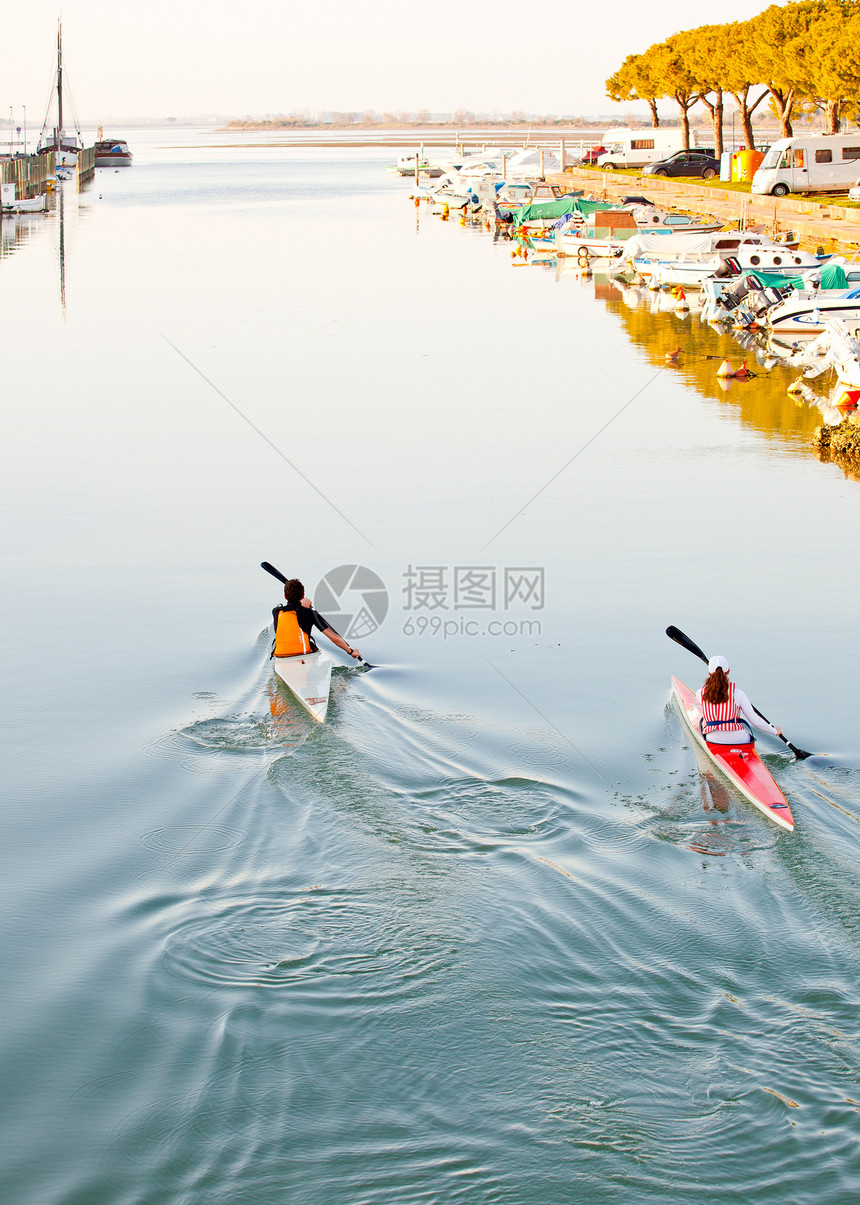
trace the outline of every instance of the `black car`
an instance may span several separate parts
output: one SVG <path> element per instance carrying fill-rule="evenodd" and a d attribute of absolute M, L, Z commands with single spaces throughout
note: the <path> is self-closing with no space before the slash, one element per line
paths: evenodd
<path fill-rule="evenodd" d="M 696 176 L 708 179 L 718 176 L 720 169 L 720 162 L 711 148 L 695 148 L 687 151 L 679 151 L 665 159 L 651 164 L 644 168 L 644 174 L 659 176 Z"/>

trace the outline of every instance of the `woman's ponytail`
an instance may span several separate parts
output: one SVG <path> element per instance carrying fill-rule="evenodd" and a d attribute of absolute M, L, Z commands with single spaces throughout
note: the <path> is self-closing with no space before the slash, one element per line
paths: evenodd
<path fill-rule="evenodd" d="M 719 665 L 708 676 L 702 690 L 702 697 L 705 702 L 712 704 L 721 704 L 727 702 L 729 695 L 729 680 L 725 671 Z"/>

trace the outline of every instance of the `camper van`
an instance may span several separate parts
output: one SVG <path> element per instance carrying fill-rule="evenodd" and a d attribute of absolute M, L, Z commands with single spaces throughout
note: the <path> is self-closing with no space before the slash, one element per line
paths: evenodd
<path fill-rule="evenodd" d="M 607 131 L 602 141 L 607 151 L 596 159 L 596 165 L 606 170 L 629 168 L 639 168 L 664 159 L 675 152 L 683 149 L 683 135 L 680 128 L 668 129 L 646 127 L 641 129 L 616 129 Z M 696 131 L 690 131 L 690 147 L 697 146 Z"/>
<path fill-rule="evenodd" d="M 779 140 L 773 143 L 754 175 L 751 186 L 752 193 L 784 196 L 791 192 L 798 193 L 818 191 L 845 191 L 860 177 L 860 131 L 852 134 L 820 135 L 811 134 Z"/>

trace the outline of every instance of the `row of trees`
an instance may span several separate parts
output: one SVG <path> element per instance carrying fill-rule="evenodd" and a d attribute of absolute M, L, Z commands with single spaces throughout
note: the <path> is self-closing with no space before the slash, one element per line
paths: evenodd
<path fill-rule="evenodd" d="M 829 132 L 838 133 L 841 121 L 860 112 L 860 0 L 794 0 L 786 5 L 773 5 L 748 21 L 704 26 L 675 35 L 638 55 L 630 55 L 607 83 L 607 95 L 616 102 L 645 101 L 651 110 L 653 127 L 659 125 L 657 101 L 668 97 L 679 106 L 685 147 L 689 147 L 689 114 L 694 105 L 703 104 L 711 115 L 716 154 L 722 154 L 724 97 L 734 97 L 748 147 L 754 147 L 753 115 L 766 98 L 780 123 L 782 137 L 792 136 L 792 117 L 818 110 L 825 112 Z"/>

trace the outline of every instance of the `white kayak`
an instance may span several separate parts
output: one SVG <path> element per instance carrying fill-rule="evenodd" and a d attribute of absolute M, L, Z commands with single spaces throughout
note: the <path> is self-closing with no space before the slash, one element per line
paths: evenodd
<path fill-rule="evenodd" d="M 325 651 L 318 651 L 313 653 L 273 658 L 274 669 L 279 678 L 286 684 L 296 698 L 315 720 L 321 723 L 325 721 L 330 689 L 331 674 L 334 662 Z"/>

